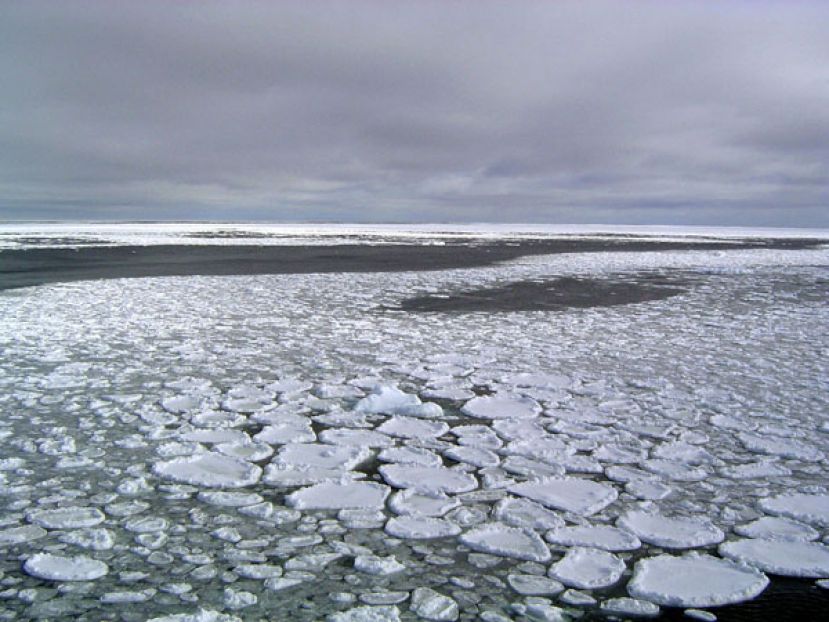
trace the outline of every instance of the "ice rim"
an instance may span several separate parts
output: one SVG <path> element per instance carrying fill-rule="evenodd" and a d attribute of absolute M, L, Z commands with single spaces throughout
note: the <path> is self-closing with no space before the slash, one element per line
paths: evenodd
<path fill-rule="evenodd" d="M 829 496 L 825 488 L 829 429 L 820 413 L 826 412 L 826 311 L 821 268 L 829 263 L 826 250 L 650 253 L 528 258 L 500 266 L 425 274 L 339 278 L 335 275 L 150 279 L 56 285 L 0 295 L 0 381 L 4 418 L 0 425 L 0 492 L 7 501 L 0 526 L 0 545 L 9 561 L 1 569 L 12 588 L 2 606 L 17 615 L 58 617 L 94 604 L 125 611 L 136 601 L 152 617 L 192 615 L 192 619 L 233 619 L 261 611 L 288 619 L 326 615 L 421 611 L 440 605 L 441 611 L 518 613 L 542 605 L 509 587 L 508 576 L 543 576 L 552 571 L 578 588 L 590 562 L 616 586 L 594 589 L 591 613 L 632 605 L 625 594 L 668 607 L 715 607 L 756 597 L 768 583 L 766 571 L 822 577 L 826 546 L 778 538 L 769 545 L 735 535 L 764 515 L 798 521 L 825 542 Z M 551 323 L 544 313 L 481 314 L 440 320 L 372 312 L 373 304 L 420 290 L 550 274 L 634 273 L 642 269 L 695 271 L 702 280 L 678 300 L 563 312 Z M 617 519 L 638 513 L 667 526 L 687 519 L 713 537 L 667 542 L 690 547 L 692 553 L 663 555 L 650 528 Z M 572 545 L 547 531 L 582 527 Z M 608 534 L 619 536 L 627 552 L 608 553 Z M 680 572 L 702 575 L 699 582 L 669 583 Z M 272 465 L 299 483 L 262 475 Z M 719 572 L 731 577 L 708 587 L 705 581 Z M 539 466 L 559 474 L 535 477 Z"/>

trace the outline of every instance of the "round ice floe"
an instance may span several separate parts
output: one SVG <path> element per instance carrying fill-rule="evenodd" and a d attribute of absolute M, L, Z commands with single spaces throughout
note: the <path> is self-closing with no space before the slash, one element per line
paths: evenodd
<path fill-rule="evenodd" d="M 412 489 L 395 492 L 389 500 L 389 506 L 392 511 L 400 515 L 441 516 L 460 505 L 457 499 L 449 497 L 442 493 L 424 494 Z"/>
<path fill-rule="evenodd" d="M 30 575 L 42 579 L 58 581 L 89 581 L 100 578 L 108 573 L 108 566 L 103 562 L 85 556 L 67 557 L 50 554 L 40 553 L 26 560 L 23 566 L 24 571 Z"/>
<path fill-rule="evenodd" d="M 385 529 L 386 533 L 395 537 L 406 539 L 428 539 L 448 537 L 458 535 L 462 529 L 456 524 L 445 519 L 411 515 L 405 516 L 393 517 L 386 522 Z"/>
<path fill-rule="evenodd" d="M 546 477 L 555 478 L 565 475 L 565 469 L 563 465 L 559 464 L 552 464 L 520 456 L 507 456 L 499 467 L 508 473 L 522 475 L 533 479 Z"/>
<path fill-rule="evenodd" d="M 203 398 L 199 396 L 185 395 L 178 395 L 165 398 L 161 400 L 161 406 L 170 413 L 182 413 L 199 408 L 203 402 Z"/>
<path fill-rule="evenodd" d="M 274 450 L 269 444 L 258 442 L 247 442 L 245 443 L 222 443 L 215 445 L 214 449 L 220 453 L 247 461 L 252 462 L 257 462 L 266 459 L 272 455 Z"/>
<path fill-rule="evenodd" d="M 341 446 L 343 445 L 359 447 L 363 448 L 368 447 L 385 448 L 393 445 L 394 441 L 384 434 L 371 430 L 347 429 L 327 429 L 319 435 L 320 440 L 324 443 Z"/>
<path fill-rule="evenodd" d="M 701 447 L 687 443 L 675 441 L 664 443 L 656 447 L 652 452 L 652 457 L 678 462 L 695 465 L 710 463 L 714 460 L 712 455 L 705 449 Z"/>
<path fill-rule="evenodd" d="M 410 417 L 393 416 L 380 426 L 377 431 L 391 436 L 416 439 L 440 437 L 449 430 L 449 425 L 442 421 L 433 421 Z"/>
<path fill-rule="evenodd" d="M 551 566 L 548 572 L 549 576 L 569 587 L 584 589 L 597 589 L 611 586 L 618 582 L 625 570 L 625 563 L 620 559 L 610 552 L 598 549 L 582 547 L 575 547 L 568 550 L 564 558 Z"/>
<path fill-rule="evenodd" d="M 720 543 L 724 538 L 724 533 L 707 519 L 700 517 L 667 517 L 661 514 L 638 511 L 630 511 L 617 520 L 617 526 L 623 528 L 639 537 L 643 541 L 658 546 L 674 549 L 694 548 Z"/>
<path fill-rule="evenodd" d="M 498 455 L 488 449 L 468 446 L 456 446 L 448 449 L 444 452 L 444 456 L 453 460 L 481 468 L 497 466 L 500 462 Z"/>
<path fill-rule="evenodd" d="M 495 395 L 489 396 L 476 397 L 468 401 L 461 409 L 462 413 L 475 418 L 490 419 L 529 418 L 535 416 L 540 412 L 541 408 L 537 402 L 530 398 L 511 395 Z"/>
<path fill-rule="evenodd" d="M 791 470 L 784 466 L 768 460 L 763 461 L 722 467 L 719 470 L 721 474 L 731 479 L 755 479 L 791 475 Z"/>
<path fill-rule="evenodd" d="M 382 466 L 378 469 L 386 482 L 397 488 L 411 488 L 426 493 L 458 493 L 471 491 L 478 487 L 478 482 L 471 474 L 456 470 L 440 467 L 425 467 L 414 465 L 391 464 Z"/>
<path fill-rule="evenodd" d="M 701 467 L 690 466 L 686 463 L 660 459 L 652 459 L 641 462 L 642 468 L 650 472 L 667 478 L 676 481 L 681 481 L 692 482 L 704 480 L 708 474 L 707 470 Z"/>
<path fill-rule="evenodd" d="M 779 515 L 813 524 L 822 527 L 829 527 L 829 495 L 823 494 L 810 494 L 797 493 L 793 494 L 785 494 L 770 498 L 761 499 L 759 503 L 762 510 L 770 514 Z"/>
<path fill-rule="evenodd" d="M 554 512 L 531 500 L 511 497 L 507 497 L 498 502 L 495 507 L 494 517 L 504 523 L 524 529 L 543 530 L 554 529 L 564 525 L 564 520 Z"/>
<path fill-rule="evenodd" d="M 405 447 L 398 447 L 386 448 L 379 453 L 378 459 L 385 462 L 412 464 L 423 466 L 439 466 L 443 464 L 441 457 L 430 450 L 424 448 L 404 446 Z"/>
<path fill-rule="evenodd" d="M 61 542 L 97 551 L 112 549 L 115 544 L 115 536 L 111 531 L 101 528 L 90 528 L 71 531 L 61 534 L 59 538 Z"/>
<path fill-rule="evenodd" d="M 543 576 L 524 574 L 510 574 L 507 578 L 508 583 L 514 590 L 520 594 L 530 596 L 548 596 L 557 594 L 563 591 L 564 587 L 560 582 Z"/>
<path fill-rule="evenodd" d="M 660 482 L 651 480 L 633 480 L 625 483 L 625 491 L 629 494 L 640 499 L 647 500 L 660 500 L 666 498 L 673 492 L 673 488 Z"/>
<path fill-rule="evenodd" d="M 464 544 L 475 551 L 530 561 L 545 562 L 551 558 L 549 549 L 542 539 L 535 533 L 499 523 L 487 523 L 462 534 L 459 539 Z"/>
<path fill-rule="evenodd" d="M 241 622 L 241 619 L 233 615 L 219 613 L 211 610 L 200 609 L 194 613 L 186 613 L 174 614 L 151 618 L 147 622 Z"/>
<path fill-rule="evenodd" d="M 735 526 L 734 531 L 740 535 L 751 538 L 794 541 L 810 541 L 818 538 L 819 532 L 806 524 L 783 518 L 765 516 L 744 525 Z"/>
<path fill-rule="evenodd" d="M 571 383 L 571 379 L 565 375 L 546 373 L 534 372 L 536 373 L 516 373 L 507 375 L 501 380 L 506 384 L 510 384 L 519 387 L 527 387 L 553 389 L 559 389 L 569 387 Z"/>
<path fill-rule="evenodd" d="M 309 468 L 335 469 L 348 470 L 369 459 L 372 454 L 371 450 L 364 446 L 334 446 L 327 444 L 289 444 L 283 446 L 272 463 L 279 466 L 298 469 Z"/>
<path fill-rule="evenodd" d="M 562 462 L 566 457 L 575 451 L 558 438 L 550 435 L 540 434 L 527 439 L 511 440 L 504 449 L 504 452 L 510 455 L 521 456 L 533 459 L 556 463 Z"/>
<path fill-rule="evenodd" d="M 613 551 L 621 551 L 634 550 L 641 547 L 641 541 L 636 536 L 629 532 L 618 528 L 604 525 L 584 525 L 580 526 L 559 527 L 546 533 L 545 538 L 548 542 L 559 545 L 572 546 L 580 546 Z"/>
<path fill-rule="evenodd" d="M 316 441 L 316 435 L 311 426 L 310 420 L 298 421 L 292 420 L 287 422 L 273 423 L 275 424 L 265 426 L 261 431 L 254 436 L 254 441 L 271 444 L 308 443 Z"/>
<path fill-rule="evenodd" d="M 296 491 L 286 497 L 286 503 L 290 506 L 300 510 L 309 509 L 382 509 L 390 490 L 387 486 L 369 482 L 348 482 L 344 483 L 324 482 Z"/>
<path fill-rule="evenodd" d="M 243 431 L 231 429 L 197 429 L 182 433 L 180 436 L 181 440 L 202 443 L 243 443 L 250 442 L 250 437 Z"/>
<path fill-rule="evenodd" d="M 420 405 L 422 401 L 415 395 L 406 393 L 393 386 L 379 386 L 370 395 L 362 399 L 356 404 L 355 409 L 358 412 L 377 414 L 396 414 L 407 407 Z"/>
<path fill-rule="evenodd" d="M 808 461 L 818 461 L 822 459 L 823 455 L 819 449 L 807 443 L 794 439 L 745 433 L 738 433 L 738 438 L 745 448 L 752 452 Z"/>
<path fill-rule="evenodd" d="M 570 477 L 563 478 L 549 478 L 537 481 L 526 482 L 512 486 L 508 490 L 513 493 L 538 502 L 545 506 L 563 510 L 586 516 L 593 514 L 601 510 L 618 498 L 618 492 L 612 487 L 585 479 Z"/>
<path fill-rule="evenodd" d="M 829 548 L 819 543 L 756 539 L 746 539 L 722 543 L 719 547 L 720 554 L 730 559 L 748 564 L 768 573 L 787 576 L 811 578 L 829 577 Z"/>
<path fill-rule="evenodd" d="M 658 606 L 648 601 L 623 597 L 609 599 L 601 603 L 600 609 L 605 615 L 624 618 L 647 618 L 659 616 L 660 610 Z"/>
<path fill-rule="evenodd" d="M 752 568 L 726 560 L 703 554 L 690 553 L 681 557 L 666 555 L 640 560 L 635 566 L 633 579 L 628 583 L 627 589 L 632 596 L 665 606 L 680 607 L 712 607 L 751 600 L 761 593 L 769 583 L 768 578 L 762 573 Z"/>
<path fill-rule="evenodd" d="M 47 535 L 47 531 L 38 525 L 24 525 L 0 530 L 0 546 L 11 546 L 39 539 Z"/>
<path fill-rule="evenodd" d="M 65 507 L 53 509 L 38 509 L 27 512 L 26 517 L 28 521 L 48 529 L 69 529 L 91 527 L 102 523 L 106 517 L 99 509 L 91 507 Z"/>
<path fill-rule="evenodd" d="M 207 452 L 193 456 L 180 458 L 155 464 L 153 468 L 154 473 L 160 477 L 184 483 L 215 488 L 237 488 L 252 485 L 259 480 L 262 472 L 261 468 L 253 464 L 227 456 L 212 452 Z"/>
<path fill-rule="evenodd" d="M 375 606 L 365 605 L 352 608 L 346 611 L 338 612 L 333 613 L 327 618 L 328 622 L 400 622 L 399 610 L 396 606 L 390 605 Z"/>

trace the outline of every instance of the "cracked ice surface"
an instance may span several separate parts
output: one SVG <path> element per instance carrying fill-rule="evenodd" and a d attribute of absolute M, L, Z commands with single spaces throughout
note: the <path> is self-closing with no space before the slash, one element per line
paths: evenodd
<path fill-rule="evenodd" d="M 142 617 L 175 620 L 244 619 L 250 611 L 269 619 L 316 620 L 338 612 L 347 620 L 373 616 L 508 614 L 521 598 L 544 594 L 566 609 L 575 597 L 555 580 L 585 589 L 577 596 L 593 608 L 633 607 L 627 594 L 665 606 L 708 606 L 752 598 L 767 585 L 762 571 L 804 575 L 826 574 L 829 379 L 825 268 L 829 252 L 820 250 L 574 254 L 524 259 L 495 267 L 427 273 L 163 278 L 64 284 L 0 293 L 0 548 L 4 553 L 2 614 L 23 619 L 93 616 L 102 603 L 117 617 L 140 601 Z M 668 277 L 677 271 L 692 284 L 675 298 L 632 305 L 538 312 L 409 315 L 388 310 L 408 296 L 561 275 L 635 280 L 642 270 Z M 623 561 L 635 574 L 592 596 L 591 587 L 615 582 Z M 689 555 L 660 555 L 657 546 L 697 549 Z M 366 568 L 397 569 L 406 571 L 372 574 Z"/>

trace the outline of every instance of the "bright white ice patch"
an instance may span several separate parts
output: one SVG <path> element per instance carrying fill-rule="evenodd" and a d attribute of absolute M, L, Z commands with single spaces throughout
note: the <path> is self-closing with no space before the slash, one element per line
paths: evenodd
<path fill-rule="evenodd" d="M 90 581 L 100 578 L 108 573 L 108 567 L 106 563 L 85 556 L 67 557 L 52 554 L 40 553 L 28 558 L 23 566 L 24 571 L 32 576 L 43 579 L 57 581 Z"/>
<path fill-rule="evenodd" d="M 560 479 L 549 478 L 534 482 L 526 482 L 512 486 L 508 490 L 513 493 L 538 502 L 546 506 L 571 512 L 584 516 L 588 516 L 598 512 L 614 501 L 618 496 L 617 490 L 607 485 L 580 478 L 565 477 Z"/>
<path fill-rule="evenodd" d="M 634 550 L 641 547 L 641 543 L 638 537 L 627 531 L 614 527 L 602 525 L 591 526 L 585 525 L 581 526 L 562 527 L 547 532 L 545 538 L 549 543 L 568 546 L 579 546 L 595 548 L 610 551 L 621 551 Z"/>
<path fill-rule="evenodd" d="M 488 396 L 476 397 L 469 401 L 462 407 L 461 412 L 472 417 L 486 419 L 499 419 L 528 418 L 535 417 L 541 410 L 540 405 L 533 399 L 524 397 L 507 395 Z"/>
<path fill-rule="evenodd" d="M 106 517 L 99 509 L 90 507 L 64 507 L 66 508 L 32 510 L 25 515 L 29 521 L 47 529 L 69 529 L 91 527 L 102 523 Z"/>
<path fill-rule="evenodd" d="M 829 548 L 819 543 L 755 539 L 745 539 L 723 543 L 719 547 L 720 554 L 730 559 L 748 564 L 768 573 L 787 576 L 811 578 L 820 578 L 829 576 Z"/>
<path fill-rule="evenodd" d="M 442 467 L 424 467 L 413 465 L 390 464 L 382 466 L 378 469 L 386 482 L 397 488 L 410 488 L 426 493 L 460 493 L 475 490 L 478 486 L 477 480 L 470 474 L 455 470 Z"/>
<path fill-rule="evenodd" d="M 154 465 L 153 470 L 158 477 L 189 484 L 217 488 L 236 488 L 254 485 L 260 478 L 262 471 L 260 467 L 238 459 L 212 452 L 205 453 L 158 463 Z"/>
<path fill-rule="evenodd" d="M 724 533 L 707 519 L 702 517 L 667 517 L 661 514 L 638 511 L 630 511 L 617 520 L 617 526 L 623 528 L 639 537 L 643 541 L 660 547 L 675 549 L 695 548 L 720 543 L 724 538 Z"/>
<path fill-rule="evenodd" d="M 382 509 L 390 490 L 387 486 L 369 482 L 353 482 L 343 483 L 325 482 L 296 491 L 286 497 L 286 504 L 299 510 L 318 509 Z"/>
<path fill-rule="evenodd" d="M 632 596 L 665 606 L 678 607 L 712 607 L 751 600 L 760 594 L 769 583 L 768 578 L 761 572 L 734 562 L 703 554 L 690 553 L 681 557 L 666 555 L 640 560 L 635 565 L 633 578 L 628 584 L 627 589 Z"/>
<path fill-rule="evenodd" d="M 548 547 L 536 533 L 512 527 L 499 523 L 488 523 L 473 529 L 460 536 L 460 541 L 467 546 L 475 551 L 524 560 L 538 562 L 547 562 L 551 556 Z"/>
<path fill-rule="evenodd" d="M 625 563 L 613 554 L 607 551 L 598 549 L 581 547 L 573 547 L 568 550 L 563 559 L 551 566 L 548 572 L 549 576 L 559 581 L 567 586 L 582 589 L 598 589 L 611 586 L 618 582 L 625 569 Z"/>
<path fill-rule="evenodd" d="M 770 498 L 761 499 L 759 505 L 765 512 L 799 520 L 822 527 L 829 527 L 829 495 L 822 494 L 785 494 Z"/>
<path fill-rule="evenodd" d="M 385 527 L 386 533 L 395 537 L 406 539 L 428 539 L 448 537 L 458 535 L 461 529 L 458 525 L 446 519 L 420 516 L 413 516 L 409 515 L 390 518 Z"/>

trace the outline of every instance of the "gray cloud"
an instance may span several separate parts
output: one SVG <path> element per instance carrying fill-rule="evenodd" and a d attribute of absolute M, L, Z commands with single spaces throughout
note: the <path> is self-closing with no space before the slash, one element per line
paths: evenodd
<path fill-rule="evenodd" d="M 414 221 L 546 221 L 829 226 L 829 4 L 814 2 L 449 2 L 355 2 L 6 2 L 0 5 L 0 218 L 213 219 Z"/>

